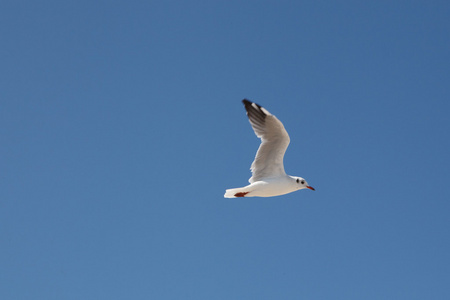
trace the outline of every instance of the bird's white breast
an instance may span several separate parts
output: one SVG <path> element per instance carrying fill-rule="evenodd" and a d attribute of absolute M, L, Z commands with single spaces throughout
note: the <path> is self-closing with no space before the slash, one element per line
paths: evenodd
<path fill-rule="evenodd" d="M 291 178 L 287 176 L 282 176 L 284 177 L 269 179 L 265 179 L 255 182 L 249 186 L 252 191 L 249 193 L 253 196 L 266 197 L 270 197 L 274 196 L 283 195 L 297 190 L 296 184 L 292 182 Z"/>

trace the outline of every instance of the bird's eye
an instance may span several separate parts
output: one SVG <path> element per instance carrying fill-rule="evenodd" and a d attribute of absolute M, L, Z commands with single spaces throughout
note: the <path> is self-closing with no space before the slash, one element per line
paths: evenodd
<path fill-rule="evenodd" d="M 299 183 L 299 179 L 297 179 L 296 182 Z"/>
<path fill-rule="evenodd" d="M 301 184 L 304 184 L 306 182 L 303 180 L 302 179 Z"/>

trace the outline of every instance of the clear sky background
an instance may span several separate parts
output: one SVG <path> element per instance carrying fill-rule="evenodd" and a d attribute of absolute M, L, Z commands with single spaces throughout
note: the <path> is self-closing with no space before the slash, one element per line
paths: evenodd
<path fill-rule="evenodd" d="M 242 1 L 5 1 L 0 2 L 0 299 L 8 299 L 356 299 L 450 299 L 450 156 L 450 3 L 444 1 Z M 249 169 L 259 143 L 250 126 L 241 101 L 244 97 L 261 104 L 283 122 L 292 140 L 285 157 L 286 173 L 304 177 L 317 191 L 304 190 L 274 198 L 223 199 L 224 189 L 244 186 L 251 175 Z"/>

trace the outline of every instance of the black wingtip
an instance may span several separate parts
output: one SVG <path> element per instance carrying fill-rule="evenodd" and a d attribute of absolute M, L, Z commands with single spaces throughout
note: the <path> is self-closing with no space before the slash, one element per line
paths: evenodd
<path fill-rule="evenodd" d="M 248 111 L 246 112 L 256 109 L 252 106 L 253 102 L 247 99 L 245 99 L 241 101 L 243 102 L 241 103 L 244 103 L 245 110 Z M 258 105 L 257 103 L 256 105 Z"/>
<path fill-rule="evenodd" d="M 262 108 L 261 107 L 260 105 L 249 100 L 245 98 L 242 101 L 246 108 L 252 106 L 252 104 L 255 104 L 258 108 Z"/>
<path fill-rule="evenodd" d="M 262 109 L 262 107 L 256 103 L 252 102 L 247 99 L 243 99 L 242 101 L 245 107 L 246 113 L 251 122 L 253 127 L 254 122 L 255 123 L 263 123 L 267 115 L 266 114 Z"/>
<path fill-rule="evenodd" d="M 245 105 L 251 105 L 252 102 L 245 98 L 245 99 L 242 100 L 242 103 Z"/>

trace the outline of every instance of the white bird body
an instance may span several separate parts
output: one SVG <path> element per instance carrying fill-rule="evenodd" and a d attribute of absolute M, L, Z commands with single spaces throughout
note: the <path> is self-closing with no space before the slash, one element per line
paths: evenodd
<path fill-rule="evenodd" d="M 230 189 L 226 190 L 225 197 L 227 198 L 231 198 L 238 197 L 234 195 L 241 193 L 245 197 L 270 197 L 275 196 L 282 195 L 293 192 L 299 189 L 295 178 L 285 175 L 286 176 L 271 178 L 264 179 L 251 183 L 251 184 L 241 188 Z"/>
<path fill-rule="evenodd" d="M 303 178 L 291 176 L 287 175 L 284 170 L 283 159 L 286 150 L 290 142 L 290 138 L 283 125 L 277 118 L 265 109 L 257 104 L 244 99 L 243 101 L 251 124 L 257 137 L 261 138 L 261 144 L 258 150 L 254 161 L 251 166 L 252 176 L 249 180 L 251 184 L 242 188 L 227 189 L 224 197 L 228 198 L 243 197 L 269 197 L 287 194 L 297 190 L 306 188 L 314 190 Z"/>

